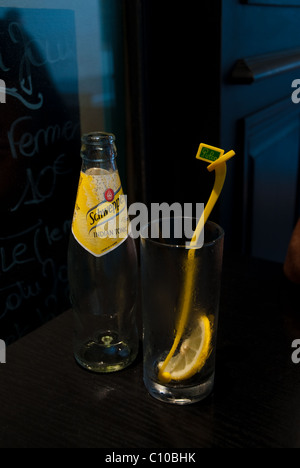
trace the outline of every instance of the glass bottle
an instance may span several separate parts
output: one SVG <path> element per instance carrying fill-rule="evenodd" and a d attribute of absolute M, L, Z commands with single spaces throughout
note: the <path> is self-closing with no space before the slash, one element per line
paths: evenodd
<path fill-rule="evenodd" d="M 137 286 L 137 258 L 135 241 L 128 233 L 128 222 L 126 199 L 123 193 L 116 162 L 117 154 L 114 135 L 102 132 L 95 132 L 83 135 L 81 152 L 82 164 L 74 212 L 68 252 L 68 270 L 71 302 L 75 321 L 74 326 L 74 355 L 78 363 L 85 368 L 97 372 L 113 372 L 128 366 L 136 357 L 138 349 L 138 335 L 135 317 Z"/>

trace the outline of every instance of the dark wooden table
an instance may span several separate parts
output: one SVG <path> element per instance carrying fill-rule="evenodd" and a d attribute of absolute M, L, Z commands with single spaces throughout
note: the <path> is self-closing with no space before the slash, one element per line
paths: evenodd
<path fill-rule="evenodd" d="M 250 259 L 235 259 L 225 256 L 219 326 L 215 390 L 209 398 L 197 404 L 181 407 L 158 402 L 147 393 L 142 381 L 142 352 L 131 367 L 118 373 L 99 375 L 83 370 L 76 364 L 72 354 L 72 315 L 70 310 L 7 347 L 6 364 L 0 364 L 0 447 L 66 448 L 81 447 L 114 448 L 116 454 L 121 448 L 133 449 L 150 448 L 154 449 L 207 448 L 300 448 L 300 365 L 292 362 L 292 341 L 300 338 L 300 287 L 290 285 L 284 278 L 281 265 Z"/>

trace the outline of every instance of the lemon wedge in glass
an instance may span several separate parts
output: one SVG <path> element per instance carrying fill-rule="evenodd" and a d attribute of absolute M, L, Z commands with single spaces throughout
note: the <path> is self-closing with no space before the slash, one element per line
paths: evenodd
<path fill-rule="evenodd" d="M 172 380 L 179 381 L 189 379 L 202 369 L 210 354 L 212 334 L 210 321 L 206 315 L 201 315 L 197 320 L 196 325 L 190 336 L 183 341 L 181 345 L 180 350 L 176 355 L 172 357 L 162 372 L 160 370 L 163 365 L 163 361 L 158 364 L 159 371 L 158 376 L 160 381 L 166 383 Z"/>

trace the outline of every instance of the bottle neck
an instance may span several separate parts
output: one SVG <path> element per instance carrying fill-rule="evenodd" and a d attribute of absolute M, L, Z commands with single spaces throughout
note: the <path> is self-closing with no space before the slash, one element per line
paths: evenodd
<path fill-rule="evenodd" d="M 103 169 L 107 171 L 113 171 L 117 170 L 116 158 L 117 156 L 117 151 L 115 143 L 115 137 L 113 134 L 102 132 L 92 132 L 82 136 L 81 156 L 82 158 L 82 171 L 85 172 L 91 168 L 99 168 Z"/>

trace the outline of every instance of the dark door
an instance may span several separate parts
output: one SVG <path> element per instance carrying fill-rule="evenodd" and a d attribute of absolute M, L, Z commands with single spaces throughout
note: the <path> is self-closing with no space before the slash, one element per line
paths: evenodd
<path fill-rule="evenodd" d="M 190 2 L 182 8 L 181 2 L 166 2 L 142 0 L 136 2 L 139 6 L 142 43 L 141 64 L 143 118 L 138 121 L 143 131 L 142 168 L 144 194 L 148 201 L 206 202 L 213 183 L 207 172 L 195 158 L 198 145 L 202 142 L 221 147 L 225 150 L 236 149 L 237 157 L 228 163 L 228 176 L 220 201 L 211 216 L 226 228 L 226 248 L 249 253 L 255 256 L 282 262 L 299 212 L 299 123 L 300 105 L 292 102 L 292 83 L 300 77 L 300 0 L 225 0 Z"/>
<path fill-rule="evenodd" d="M 231 238 L 237 245 L 242 239 L 242 248 L 254 256 L 280 261 L 284 260 L 291 233 L 299 213 L 299 121 L 300 105 L 294 104 L 291 98 L 294 90 L 291 83 L 300 76 L 300 0 L 225 0 L 223 4 L 222 26 L 221 83 L 221 145 L 227 148 L 233 146 L 237 149 L 239 161 L 236 162 L 235 171 L 229 172 L 230 182 L 226 184 L 223 208 L 221 214 Z"/>

